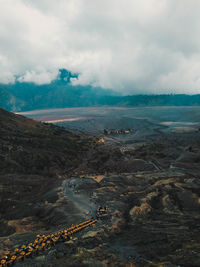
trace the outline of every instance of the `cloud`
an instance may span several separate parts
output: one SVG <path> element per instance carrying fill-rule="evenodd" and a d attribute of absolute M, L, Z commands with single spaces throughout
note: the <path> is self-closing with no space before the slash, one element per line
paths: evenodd
<path fill-rule="evenodd" d="M 16 79 L 20 82 L 33 82 L 38 85 L 47 84 L 51 83 L 52 80 L 56 79 L 57 75 L 57 73 L 56 71 L 54 72 L 41 71 L 37 73 L 38 72 L 32 71 L 26 71 L 26 73 L 18 78 Z"/>
<path fill-rule="evenodd" d="M 100 86 L 104 88 L 110 88 L 125 93 L 200 93 L 200 19 L 199 14 L 200 2 L 196 0 L 133 0 L 103 0 L 99 1 L 85 0 L 41 0 L 0 0 L 0 83 L 12 83 L 17 75 L 19 81 L 32 81 L 38 84 L 47 83 L 54 79 L 60 68 L 65 68 L 80 73 L 79 80 L 73 79 L 71 83 L 85 85 Z"/>

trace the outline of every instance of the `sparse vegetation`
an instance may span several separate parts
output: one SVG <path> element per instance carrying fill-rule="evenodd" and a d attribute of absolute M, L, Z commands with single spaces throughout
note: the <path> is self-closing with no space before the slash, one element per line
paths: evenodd
<path fill-rule="evenodd" d="M 94 216 L 96 207 L 106 207 L 106 217 L 102 218 L 92 231 L 79 236 L 50 250 L 45 252 L 36 259 L 29 259 L 28 264 L 40 263 L 44 265 L 60 266 L 65 263 L 72 266 L 81 264 L 94 266 L 94 263 L 121 266 L 132 263 L 136 266 L 156 266 L 163 264 L 190 266 L 198 266 L 200 255 L 199 237 L 200 221 L 199 211 L 200 207 L 199 158 L 200 152 L 199 131 L 187 133 L 174 133 L 162 128 L 164 133 L 157 132 L 158 126 L 145 120 L 133 120 L 125 118 L 116 122 L 130 124 L 134 121 L 136 130 L 132 136 L 112 140 L 104 137 L 104 142 L 99 143 L 99 137 L 90 137 L 81 133 L 66 130 L 57 126 L 38 122 L 0 110 L 0 227 L 1 237 L 0 252 L 33 240 L 36 233 L 50 232 L 87 218 L 88 214 Z M 146 128 L 147 135 L 143 134 Z"/>

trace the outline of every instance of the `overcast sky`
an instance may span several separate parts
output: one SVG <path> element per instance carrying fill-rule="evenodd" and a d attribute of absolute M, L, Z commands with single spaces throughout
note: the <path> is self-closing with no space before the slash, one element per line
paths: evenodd
<path fill-rule="evenodd" d="M 48 83 L 56 77 L 59 68 L 63 68 L 80 73 L 79 80 L 71 81 L 76 84 L 99 86 L 126 93 L 200 93 L 200 0 L 195 0 L 0 0 L 0 83 L 6 83 L 13 82 L 16 78 L 20 81 L 32 81 L 38 84 Z"/>

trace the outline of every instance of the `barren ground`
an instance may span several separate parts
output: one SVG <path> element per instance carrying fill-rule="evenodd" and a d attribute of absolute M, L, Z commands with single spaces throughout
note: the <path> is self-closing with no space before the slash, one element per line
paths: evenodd
<path fill-rule="evenodd" d="M 168 266 L 200 266 L 200 130 L 200 107 L 150 107 L 146 108 L 97 108 L 69 109 L 27 112 L 22 114 L 40 120 L 47 121 L 64 120 L 58 124 L 68 129 L 78 130 L 90 135 L 103 137 L 106 142 L 93 144 L 92 148 L 87 151 L 81 163 L 69 173 L 61 173 L 56 183 L 51 186 L 40 197 L 40 201 L 30 201 L 34 212 L 32 217 L 25 214 L 19 219 L 14 218 L 8 222 L 8 229 L 1 238 L 1 249 L 11 249 L 22 242 L 33 240 L 36 233 L 45 232 L 52 232 L 95 215 L 96 208 L 100 206 L 106 206 L 109 211 L 107 217 L 99 221 L 93 229 L 86 229 L 79 234 L 75 235 L 73 241 L 62 243 L 55 248 L 32 260 L 26 262 L 32 266 L 127 266 Z M 131 134 L 103 136 L 103 129 L 126 129 L 131 128 Z"/>

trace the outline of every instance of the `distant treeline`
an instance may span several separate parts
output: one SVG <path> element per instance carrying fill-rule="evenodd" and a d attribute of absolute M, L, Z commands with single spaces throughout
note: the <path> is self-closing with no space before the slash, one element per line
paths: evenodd
<path fill-rule="evenodd" d="M 200 95 L 170 94 L 166 95 L 136 95 L 120 96 L 110 90 L 105 90 L 101 88 L 94 88 L 90 86 L 72 86 L 70 82 L 70 77 L 78 77 L 65 70 L 60 70 L 60 76 L 49 84 L 43 85 L 37 85 L 33 83 L 25 83 L 17 82 L 13 84 L 3 85 L 5 84 L 0 84 L 0 107 L 1 107 L 10 111 L 23 111 L 39 109 L 55 108 L 76 107 L 103 106 L 101 105 L 114 106 L 122 106 L 126 107 L 139 106 L 191 106 L 200 105 Z"/>

